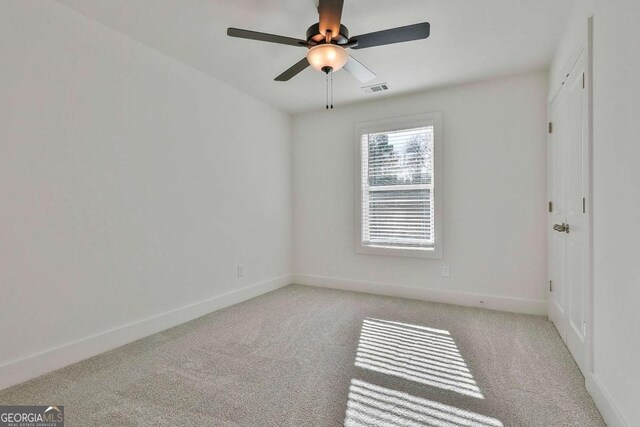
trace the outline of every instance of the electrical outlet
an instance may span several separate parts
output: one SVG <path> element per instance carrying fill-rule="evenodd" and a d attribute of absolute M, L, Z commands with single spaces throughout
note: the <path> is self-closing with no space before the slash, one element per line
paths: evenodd
<path fill-rule="evenodd" d="M 450 277 L 450 267 L 448 265 L 444 265 L 442 268 L 442 276 L 445 277 Z"/>
<path fill-rule="evenodd" d="M 237 268 L 237 277 L 240 278 L 244 276 L 244 270 L 243 265 L 238 265 Z"/>

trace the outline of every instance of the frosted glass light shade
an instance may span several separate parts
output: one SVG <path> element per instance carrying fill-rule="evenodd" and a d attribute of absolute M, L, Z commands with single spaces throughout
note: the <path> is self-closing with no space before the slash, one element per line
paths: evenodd
<path fill-rule="evenodd" d="M 322 68 L 327 66 L 332 68 L 334 72 L 340 70 L 347 62 L 349 55 L 343 47 L 331 44 L 320 44 L 309 49 L 307 53 L 307 60 L 312 67 L 318 71 L 322 71 Z"/>

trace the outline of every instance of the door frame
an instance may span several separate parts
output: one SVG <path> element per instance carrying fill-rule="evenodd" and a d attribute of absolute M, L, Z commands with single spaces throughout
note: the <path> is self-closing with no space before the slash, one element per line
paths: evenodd
<path fill-rule="evenodd" d="M 588 159 L 587 163 L 588 167 L 587 180 L 588 187 L 586 192 L 587 201 L 586 205 L 587 209 L 588 239 L 588 255 L 586 305 L 587 333 L 585 339 L 586 353 L 586 370 L 589 375 L 594 374 L 593 337 L 594 326 L 593 305 L 594 292 L 593 273 L 593 250 L 594 246 L 593 241 L 593 210 L 594 208 L 593 177 L 593 83 L 593 15 L 587 19 L 587 39 L 586 43 L 587 65 L 586 81 L 587 109 L 587 151 Z"/>
<path fill-rule="evenodd" d="M 588 226 L 587 265 L 586 269 L 585 312 L 586 329 L 585 340 L 585 377 L 594 373 L 593 352 L 593 335 L 594 327 L 593 304 L 593 187 L 593 17 L 589 17 L 587 21 L 587 36 L 585 42 L 571 58 L 575 59 L 566 67 L 567 73 L 571 71 L 582 55 L 586 54 L 585 91 L 587 98 L 587 134 L 586 138 L 587 142 L 587 186 L 584 196 L 586 200 L 586 222 Z M 562 89 L 561 85 L 549 100 L 548 107 L 548 115 L 549 123 L 553 122 L 552 112 L 554 103 Z M 548 262 L 549 272 L 551 267 L 549 254 Z M 570 74 L 567 74 L 562 83 L 566 81 Z M 549 307 L 552 299 L 549 294 Z M 547 143 L 550 144 L 551 134 Z M 548 168 L 547 173 L 549 177 L 550 170 Z M 554 279 L 548 276 L 548 280 Z M 552 201 L 551 196 L 548 201 Z M 551 289 L 547 290 L 551 294 Z"/>

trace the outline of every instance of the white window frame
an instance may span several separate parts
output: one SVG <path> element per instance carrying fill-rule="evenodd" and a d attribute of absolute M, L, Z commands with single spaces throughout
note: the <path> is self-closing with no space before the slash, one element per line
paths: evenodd
<path fill-rule="evenodd" d="M 357 253 L 371 255 L 394 256 L 441 259 L 443 254 L 443 135 L 442 113 L 438 112 L 422 114 L 369 122 L 355 123 L 355 229 L 355 248 Z M 434 248 L 419 248 L 387 247 L 363 245 L 362 240 L 362 157 L 362 135 L 395 131 L 430 126 L 434 128 L 433 154 L 434 204 Z"/>

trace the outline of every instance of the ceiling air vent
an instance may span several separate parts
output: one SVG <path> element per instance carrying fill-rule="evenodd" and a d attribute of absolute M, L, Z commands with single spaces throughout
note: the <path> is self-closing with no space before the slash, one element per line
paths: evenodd
<path fill-rule="evenodd" d="M 382 92 L 388 90 L 389 90 L 389 85 L 385 82 L 386 83 L 382 83 L 370 86 L 362 87 L 362 88 L 365 92 L 366 93 L 373 93 Z"/>

